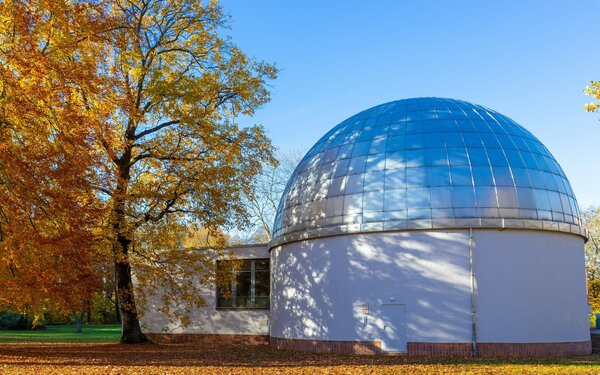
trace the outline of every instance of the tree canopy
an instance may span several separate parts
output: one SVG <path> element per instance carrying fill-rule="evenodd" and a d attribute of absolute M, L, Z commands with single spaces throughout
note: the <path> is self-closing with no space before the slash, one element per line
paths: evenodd
<path fill-rule="evenodd" d="M 177 245 L 176 235 L 194 221 L 215 235 L 220 228 L 246 224 L 249 220 L 242 200 L 265 165 L 273 164 L 272 146 L 262 126 L 239 127 L 235 120 L 238 115 L 250 115 L 269 100 L 268 81 L 276 77 L 275 66 L 248 57 L 224 34 L 229 21 L 217 1 L 171 0 L 138 0 L 77 1 L 45 0 L 0 3 L 0 212 L 0 259 L 4 262 L 0 276 L 13 286 L 11 294 L 0 289 L 0 300 L 13 301 L 35 289 L 47 297 L 67 296 L 74 301 L 93 287 L 91 281 L 100 276 L 99 265 L 113 265 L 123 317 L 123 342 L 143 342 L 137 315 L 148 291 L 163 290 L 165 303 L 173 292 L 188 306 L 200 306 L 203 302 L 194 290 L 175 288 L 175 278 L 200 275 L 200 282 L 216 282 L 209 261 L 200 252 L 166 251 Z M 46 274 L 42 268 L 52 266 L 47 257 L 63 263 Z M 49 287 L 57 280 L 68 286 L 57 292 Z M 39 283 L 54 275 L 48 286 Z M 43 299 L 28 300 L 29 306 Z M 136 287 L 132 275 L 132 267 L 136 274 Z M 171 312 L 167 302 L 164 312 Z"/>

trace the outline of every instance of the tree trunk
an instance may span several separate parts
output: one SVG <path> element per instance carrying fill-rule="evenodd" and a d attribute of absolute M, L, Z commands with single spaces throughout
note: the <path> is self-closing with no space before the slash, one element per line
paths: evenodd
<path fill-rule="evenodd" d="M 83 303 L 82 308 L 80 312 L 74 314 L 75 318 L 76 328 L 75 333 L 82 333 L 82 329 L 83 323 L 84 313 L 85 303 Z"/>
<path fill-rule="evenodd" d="M 115 285 L 115 295 L 114 299 L 116 323 L 119 324 L 123 323 L 122 322 L 121 320 L 120 307 L 117 291 Z"/>
<path fill-rule="evenodd" d="M 130 240 L 121 235 L 117 235 L 117 240 L 121 254 L 115 261 L 115 266 L 117 282 L 118 297 L 122 323 L 122 334 L 120 342 L 126 344 L 143 343 L 148 341 L 145 335 L 142 333 L 138 318 L 130 266 L 127 256 L 130 244 Z"/>
<path fill-rule="evenodd" d="M 92 324 L 92 304 L 90 300 L 89 299 L 86 303 L 87 307 L 87 324 L 90 325 Z"/>

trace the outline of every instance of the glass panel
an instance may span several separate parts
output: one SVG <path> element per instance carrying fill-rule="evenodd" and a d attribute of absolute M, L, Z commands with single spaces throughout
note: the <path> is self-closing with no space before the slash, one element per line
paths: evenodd
<path fill-rule="evenodd" d="M 431 199 L 431 208 L 449 208 L 453 207 L 452 202 L 452 189 L 449 187 L 433 187 L 430 189 Z"/>
<path fill-rule="evenodd" d="M 494 184 L 491 170 L 489 166 L 473 166 L 472 169 L 474 184 L 477 185 L 491 186 Z"/>
<path fill-rule="evenodd" d="M 407 215 L 409 220 L 426 219 L 430 219 L 431 217 L 431 213 L 429 209 L 408 209 Z"/>
<path fill-rule="evenodd" d="M 444 138 L 443 137 L 442 133 L 426 133 L 425 136 L 425 143 L 427 148 L 430 149 L 437 148 L 441 148 L 445 146 Z"/>
<path fill-rule="evenodd" d="M 392 189 L 405 188 L 407 183 L 406 178 L 406 168 L 401 168 L 403 169 L 399 169 L 387 170 L 385 172 L 385 189 L 387 190 Z"/>
<path fill-rule="evenodd" d="M 473 185 L 470 167 L 466 166 L 450 166 L 451 173 L 451 177 L 452 185 Z"/>
<path fill-rule="evenodd" d="M 370 145 L 369 154 L 374 154 L 385 153 L 387 144 L 387 138 L 385 135 L 384 137 L 380 137 L 373 139 Z"/>
<path fill-rule="evenodd" d="M 548 191 L 548 195 L 550 203 L 551 210 L 557 212 L 562 212 L 562 206 L 559 193 L 552 191 Z"/>
<path fill-rule="evenodd" d="M 384 193 L 384 211 L 391 211 L 402 210 L 406 209 L 406 199 L 407 193 L 406 189 L 398 189 L 394 190 L 386 190 Z"/>
<path fill-rule="evenodd" d="M 447 148 L 460 148 L 464 149 L 464 143 L 460 134 L 461 133 L 445 133 L 444 136 L 445 143 Z"/>
<path fill-rule="evenodd" d="M 364 198 L 363 209 L 364 212 L 370 212 L 383 211 L 383 206 L 384 202 L 383 191 L 375 191 L 369 192 L 364 194 Z"/>
<path fill-rule="evenodd" d="M 475 198 L 473 190 L 473 187 L 467 187 L 453 186 L 453 198 L 455 207 L 475 207 Z"/>
<path fill-rule="evenodd" d="M 406 168 L 407 177 L 406 178 L 408 187 L 420 187 L 427 186 L 426 182 L 427 182 L 426 168 Z"/>
<path fill-rule="evenodd" d="M 387 147 L 387 152 L 391 152 L 406 149 L 406 136 L 402 135 L 400 136 L 396 136 L 390 137 L 388 138 Z"/>
<path fill-rule="evenodd" d="M 352 155 L 353 158 L 365 155 L 367 155 L 369 150 L 370 145 L 370 141 L 367 141 L 363 142 L 358 142 L 354 144 Z"/>
<path fill-rule="evenodd" d="M 528 171 L 533 188 L 546 189 L 543 176 L 540 170 L 530 169 Z"/>
<path fill-rule="evenodd" d="M 525 164 L 526 168 L 533 169 L 538 169 L 538 166 L 536 161 L 532 153 L 530 152 L 521 152 L 521 155 Z"/>
<path fill-rule="evenodd" d="M 521 208 L 528 209 L 532 209 L 536 208 L 534 194 L 533 195 L 533 190 L 529 188 L 519 188 L 521 187 L 517 188 L 517 194 L 519 206 Z"/>
<path fill-rule="evenodd" d="M 524 167 L 525 165 L 522 159 L 519 151 L 515 150 L 505 150 L 505 153 L 511 167 L 511 168 L 518 167 Z"/>
<path fill-rule="evenodd" d="M 548 195 L 546 190 L 534 189 L 533 190 L 536 203 L 536 207 L 540 210 L 550 210 L 550 205 Z"/>
<path fill-rule="evenodd" d="M 486 151 L 482 147 L 481 149 L 477 148 L 473 148 L 475 149 L 470 149 L 468 150 L 470 161 L 472 165 L 489 165 L 489 163 Z"/>
<path fill-rule="evenodd" d="M 375 172 L 365 173 L 364 186 L 364 191 L 384 190 L 384 181 L 385 171 L 377 171 Z"/>
<path fill-rule="evenodd" d="M 236 291 L 235 296 L 236 302 L 235 304 L 237 308 L 252 308 L 251 293 L 251 271 L 246 269 L 237 271 L 236 276 Z"/>
<path fill-rule="evenodd" d="M 531 184 L 527 170 L 523 168 L 512 168 L 512 171 L 514 179 L 516 186 L 529 187 L 531 187 Z"/>
<path fill-rule="evenodd" d="M 419 150 L 409 150 L 406 155 L 406 162 L 407 160 L 406 166 L 409 167 L 420 167 L 425 165 L 425 150 L 421 149 Z"/>
<path fill-rule="evenodd" d="M 386 164 L 385 168 L 388 169 L 405 168 L 406 166 L 406 151 L 397 151 L 399 152 L 394 152 L 386 154 Z"/>
<path fill-rule="evenodd" d="M 340 216 L 343 214 L 344 198 L 343 196 L 335 196 L 337 197 L 333 197 L 327 198 L 326 209 L 326 217 Z"/>
<path fill-rule="evenodd" d="M 497 194 L 499 207 L 502 208 L 518 208 L 517 200 L 517 196 L 515 188 L 509 187 L 496 187 Z M 513 217 L 517 215 L 515 214 Z"/>
<path fill-rule="evenodd" d="M 493 166 L 493 171 L 495 182 L 497 186 L 513 186 L 514 184 L 510 171 L 509 167 L 505 167 Z"/>
<path fill-rule="evenodd" d="M 341 194 L 342 194 L 346 184 L 345 182 L 347 178 L 348 177 L 344 176 L 342 177 L 338 177 L 333 179 L 329 187 L 327 196 L 330 197 L 337 196 Z"/>
<path fill-rule="evenodd" d="M 508 166 L 508 163 L 504 154 L 502 150 L 500 149 L 489 149 L 488 147 L 487 151 L 491 166 Z"/>
<path fill-rule="evenodd" d="M 352 194 L 344 196 L 344 210 L 343 214 L 345 215 L 354 214 L 358 214 L 362 212 L 362 208 L 363 194 Z"/>
<path fill-rule="evenodd" d="M 469 160 L 467 156 L 467 150 L 464 148 L 447 148 L 449 164 L 452 166 L 460 166 L 469 165 Z"/>
<path fill-rule="evenodd" d="M 479 207 L 497 207 L 497 200 L 495 188 L 493 187 L 478 186 L 474 188 L 476 191 L 477 205 Z"/>
<path fill-rule="evenodd" d="M 374 155 L 369 155 L 367 158 L 365 170 L 370 171 L 383 170 L 385 167 L 386 158 L 385 154 L 378 154 Z"/>
<path fill-rule="evenodd" d="M 558 189 L 553 174 L 548 172 L 542 172 L 543 177 L 545 186 L 546 186 L 546 189 L 551 190 L 557 191 Z"/>
<path fill-rule="evenodd" d="M 344 190 L 345 194 L 357 193 L 362 191 L 363 189 L 364 174 L 354 174 L 356 175 L 352 175 L 348 176 L 345 188 Z"/>
<path fill-rule="evenodd" d="M 408 134 L 407 137 L 407 149 L 418 149 L 425 148 L 425 143 L 424 136 L 421 132 L 417 134 Z"/>
<path fill-rule="evenodd" d="M 429 188 L 408 188 L 407 191 L 407 208 L 425 208 L 430 207 Z"/>
<path fill-rule="evenodd" d="M 448 165 L 447 152 L 445 148 L 436 148 L 434 149 L 428 149 L 426 155 L 426 165 L 438 165 L 436 166 Z"/>
<path fill-rule="evenodd" d="M 348 175 L 349 174 L 363 173 L 365 170 L 366 156 L 361 156 L 354 158 L 350 159 L 350 163 L 348 171 Z"/>
<path fill-rule="evenodd" d="M 449 168 L 446 166 L 429 167 L 427 168 L 428 186 L 446 186 L 450 185 L 450 179 Z"/>

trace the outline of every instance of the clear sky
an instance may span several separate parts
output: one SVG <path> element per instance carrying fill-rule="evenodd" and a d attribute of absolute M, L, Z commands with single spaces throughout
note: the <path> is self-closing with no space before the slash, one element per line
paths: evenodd
<path fill-rule="evenodd" d="M 247 54 L 275 63 L 281 69 L 280 76 L 272 85 L 272 100 L 251 119 L 240 119 L 241 124 L 260 123 L 267 128 L 275 146 L 284 151 L 295 150 L 307 151 L 325 132 L 351 115 L 380 103 L 410 97 L 433 96 L 455 98 L 483 105 L 510 117 L 527 128 L 547 146 L 564 169 L 573 186 L 581 208 L 600 203 L 600 115 L 583 112 L 583 104 L 590 100 L 582 92 L 590 79 L 600 80 L 599 16 L 600 1 L 464 1 L 460 0 L 378 1 L 342 1 L 226 0 L 221 3 L 232 16 L 232 38 Z"/>

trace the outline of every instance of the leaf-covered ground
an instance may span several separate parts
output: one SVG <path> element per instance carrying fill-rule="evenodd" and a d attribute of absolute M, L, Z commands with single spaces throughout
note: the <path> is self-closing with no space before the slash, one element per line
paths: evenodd
<path fill-rule="evenodd" d="M 405 373 L 410 374 L 447 374 L 468 373 L 473 374 L 512 373 L 519 374 L 536 373 L 560 374 L 575 373 L 600 374 L 600 356 L 578 357 L 562 359 L 530 360 L 437 359 L 382 356 L 328 355 L 274 350 L 268 347 L 179 345 L 146 345 L 124 346 L 116 344 L 82 343 L 71 344 L 45 343 L 21 343 L 17 344 L 0 344 L 0 374 L 63 374 L 68 373 L 99 374 L 187 374 L 191 373 L 224 374 L 290 373 L 301 374 L 327 373 L 366 374 L 384 373 L 391 374 Z"/>

